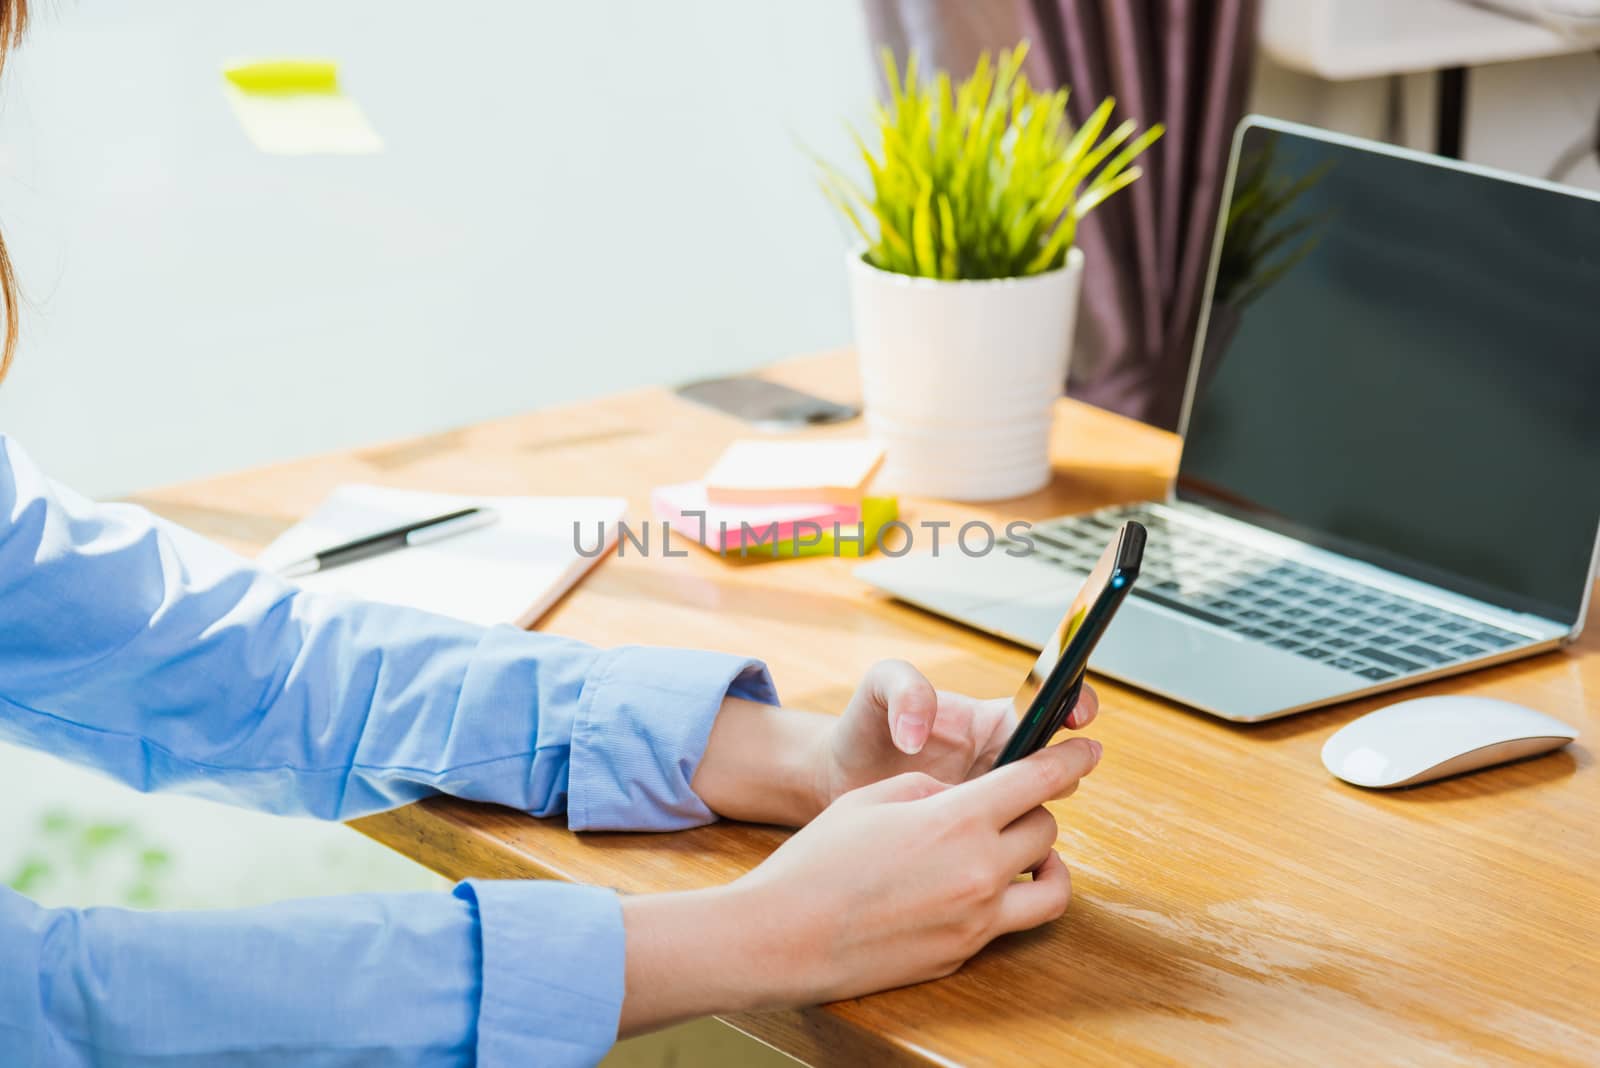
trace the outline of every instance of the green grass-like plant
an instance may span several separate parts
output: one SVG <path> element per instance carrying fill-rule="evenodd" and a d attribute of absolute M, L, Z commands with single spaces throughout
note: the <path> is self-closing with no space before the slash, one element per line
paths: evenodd
<path fill-rule="evenodd" d="M 1137 124 L 1129 119 L 1106 133 L 1115 100 L 1106 98 L 1076 129 L 1066 117 L 1068 90 L 1036 91 L 1020 71 L 1028 48 L 1025 41 L 993 61 L 986 51 L 969 77 L 954 87 L 948 72 L 938 72 L 930 85 L 919 82 L 917 54 L 909 56 L 903 76 L 890 49 L 882 53 L 891 99 L 876 109 L 881 151 L 875 155 L 858 133 L 854 138 L 870 175 L 870 194 L 838 170 L 819 160 L 824 192 L 866 243 L 865 262 L 889 272 L 946 280 L 1007 278 L 1038 274 L 1063 266 L 1081 218 L 1142 175 L 1133 161 L 1164 132 L 1159 123 L 1135 137 Z"/>

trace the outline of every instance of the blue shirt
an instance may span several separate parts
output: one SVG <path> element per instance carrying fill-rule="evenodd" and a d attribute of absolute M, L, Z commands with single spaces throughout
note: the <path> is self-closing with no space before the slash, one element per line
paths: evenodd
<path fill-rule="evenodd" d="M 547 815 L 565 811 L 573 829 L 678 829 L 714 819 L 689 785 L 724 696 L 776 699 L 760 663 L 718 654 L 630 647 L 601 652 L 580 643 L 507 627 L 484 629 L 416 611 L 300 592 L 229 552 L 131 505 L 99 505 L 45 479 L 16 446 L 0 435 L 0 737 L 91 765 L 141 790 L 176 790 L 285 814 L 342 820 L 442 793 Z M 0 887 L 0 1060 L 9 1065 L 558 1065 L 595 1063 L 614 1042 L 623 992 L 624 938 L 619 903 L 611 890 L 553 883 L 470 881 L 448 893 L 339 896 L 235 911 L 141 912 L 108 908 L 46 909 Z"/>

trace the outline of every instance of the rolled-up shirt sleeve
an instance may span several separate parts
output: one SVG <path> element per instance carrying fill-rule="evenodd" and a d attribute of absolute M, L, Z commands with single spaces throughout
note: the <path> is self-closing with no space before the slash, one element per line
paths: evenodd
<path fill-rule="evenodd" d="M 575 829 L 612 829 L 644 825 L 657 830 L 679 829 L 709 822 L 716 817 L 689 787 L 723 699 L 729 695 L 773 705 L 778 701 L 770 677 L 761 663 L 713 653 L 661 648 L 623 647 L 602 654 L 591 670 L 571 733 L 571 782 L 568 800 L 568 822 Z"/>

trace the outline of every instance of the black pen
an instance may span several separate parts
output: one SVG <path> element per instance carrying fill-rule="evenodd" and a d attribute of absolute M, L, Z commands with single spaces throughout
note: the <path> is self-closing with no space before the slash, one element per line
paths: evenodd
<path fill-rule="evenodd" d="M 298 577 L 412 546 L 423 544 L 481 528 L 496 521 L 498 516 L 492 509 L 472 507 L 417 521 L 369 535 L 317 552 L 312 556 L 285 566 L 276 572 L 283 578 Z"/>

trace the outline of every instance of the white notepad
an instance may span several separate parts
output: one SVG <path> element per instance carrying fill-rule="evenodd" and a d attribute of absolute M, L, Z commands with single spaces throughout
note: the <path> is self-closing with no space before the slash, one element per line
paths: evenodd
<path fill-rule="evenodd" d="M 339 487 L 308 517 L 275 540 L 258 558 L 263 568 L 276 569 L 343 542 L 425 518 L 475 506 L 495 509 L 499 521 L 458 535 L 300 577 L 294 581 L 309 590 L 329 590 L 365 599 L 409 606 L 483 625 L 506 623 L 530 627 L 607 552 L 589 556 L 601 541 L 613 547 L 627 504 L 622 498 L 468 497 L 353 484 Z"/>

